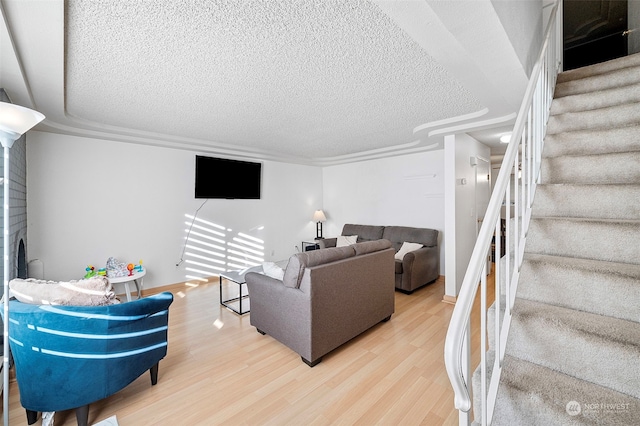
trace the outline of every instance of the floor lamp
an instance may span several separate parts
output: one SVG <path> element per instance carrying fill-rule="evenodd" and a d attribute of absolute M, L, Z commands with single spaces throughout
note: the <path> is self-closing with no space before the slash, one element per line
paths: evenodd
<path fill-rule="evenodd" d="M 26 132 L 44 119 L 44 115 L 36 111 L 6 102 L 0 102 L 0 139 L 4 152 L 4 177 L 3 181 L 4 197 L 3 239 L 4 259 L 4 291 L 3 295 L 4 303 L 4 323 L 3 341 L 4 345 L 3 364 L 3 417 L 5 426 L 9 425 L 9 360 L 10 356 L 8 327 L 9 321 L 9 280 L 11 263 L 9 258 L 10 254 L 9 243 L 9 197 L 10 175 L 9 171 L 10 163 L 10 149 L 14 143 L 18 139 Z"/>

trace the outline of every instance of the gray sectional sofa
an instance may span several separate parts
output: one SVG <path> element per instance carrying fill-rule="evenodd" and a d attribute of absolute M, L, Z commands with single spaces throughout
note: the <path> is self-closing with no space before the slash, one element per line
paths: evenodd
<path fill-rule="evenodd" d="M 396 289 L 406 293 L 411 293 L 418 288 L 434 281 L 439 277 L 440 271 L 439 261 L 440 257 L 438 240 L 439 232 L 433 229 L 401 226 L 382 226 L 351 224 L 345 224 L 341 233 L 342 236 L 350 236 L 357 235 L 357 242 L 371 241 L 381 239 L 390 240 L 396 252 L 400 249 L 404 242 L 418 243 L 424 246 L 419 249 L 405 254 L 402 260 L 395 260 L 394 268 Z M 320 248 L 336 247 L 337 238 L 318 240 Z"/>
<path fill-rule="evenodd" d="M 245 276 L 251 301 L 250 323 L 262 334 L 267 334 L 284 344 L 299 354 L 305 363 L 313 367 L 322 360 L 324 355 L 382 321 L 387 321 L 394 312 L 394 249 L 388 240 L 378 240 L 341 247 L 298 253 L 291 257 L 284 271 L 284 277 L 280 280 L 260 273 L 250 272 Z"/>

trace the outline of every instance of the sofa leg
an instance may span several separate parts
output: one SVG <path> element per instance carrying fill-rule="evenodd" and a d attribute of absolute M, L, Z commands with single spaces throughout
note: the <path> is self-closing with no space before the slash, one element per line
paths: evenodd
<path fill-rule="evenodd" d="M 387 316 L 389 317 L 384 318 L 381 322 L 387 322 L 391 319 L 391 315 Z"/>
<path fill-rule="evenodd" d="M 26 413 L 28 425 L 32 425 L 33 424 L 37 421 L 38 417 L 38 413 L 37 411 L 33 411 L 26 409 Z"/>
<path fill-rule="evenodd" d="M 315 366 L 322 361 L 322 357 L 319 358 L 313 361 L 314 362 L 309 361 L 303 357 L 301 357 L 302 361 L 310 367 L 314 367 Z"/>
<path fill-rule="evenodd" d="M 89 404 L 86 405 L 81 407 L 76 408 L 75 411 L 78 426 L 87 426 L 88 424 L 89 406 Z"/>
<path fill-rule="evenodd" d="M 256 327 L 257 332 L 261 334 L 261 335 L 265 335 L 266 333 L 263 331 L 257 328 Z"/>
<path fill-rule="evenodd" d="M 150 372 L 151 380 L 152 385 L 156 385 L 158 380 L 158 374 L 159 366 L 159 362 L 150 368 Z"/>

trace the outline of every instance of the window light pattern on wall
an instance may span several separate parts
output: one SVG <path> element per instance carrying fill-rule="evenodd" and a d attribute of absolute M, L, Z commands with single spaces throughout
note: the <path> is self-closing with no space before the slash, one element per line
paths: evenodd
<path fill-rule="evenodd" d="M 246 232 L 238 232 L 234 234 L 232 230 L 220 225 L 194 216 L 190 214 L 185 214 L 186 219 L 185 238 L 185 277 L 189 280 L 197 282 L 208 282 L 211 277 L 217 277 L 221 273 L 226 271 L 243 269 L 262 264 L 264 260 L 264 240 L 248 234 L 263 227 L 256 227 Z"/>

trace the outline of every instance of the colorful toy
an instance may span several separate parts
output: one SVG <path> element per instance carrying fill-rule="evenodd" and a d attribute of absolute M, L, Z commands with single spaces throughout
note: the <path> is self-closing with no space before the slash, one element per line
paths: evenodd
<path fill-rule="evenodd" d="M 116 259 L 114 257 L 110 257 L 106 263 L 106 267 L 107 277 L 114 278 L 126 276 L 132 274 L 128 274 L 127 265 L 126 263 L 120 262 Z"/>
<path fill-rule="evenodd" d="M 100 268 L 97 273 L 100 276 L 106 276 L 107 274 L 107 272 L 105 268 Z"/>
<path fill-rule="evenodd" d="M 135 266 L 135 271 L 137 272 L 141 272 L 143 271 L 142 260 L 139 260 L 139 264 Z"/>
<path fill-rule="evenodd" d="M 95 269 L 93 265 L 88 265 L 85 269 L 86 273 L 84 277 L 84 279 L 87 279 L 92 277 L 96 275 Z"/>
<path fill-rule="evenodd" d="M 133 275 L 134 265 L 131 263 L 130 262 L 127 266 L 127 270 L 129 271 L 129 276 L 132 276 Z"/>

